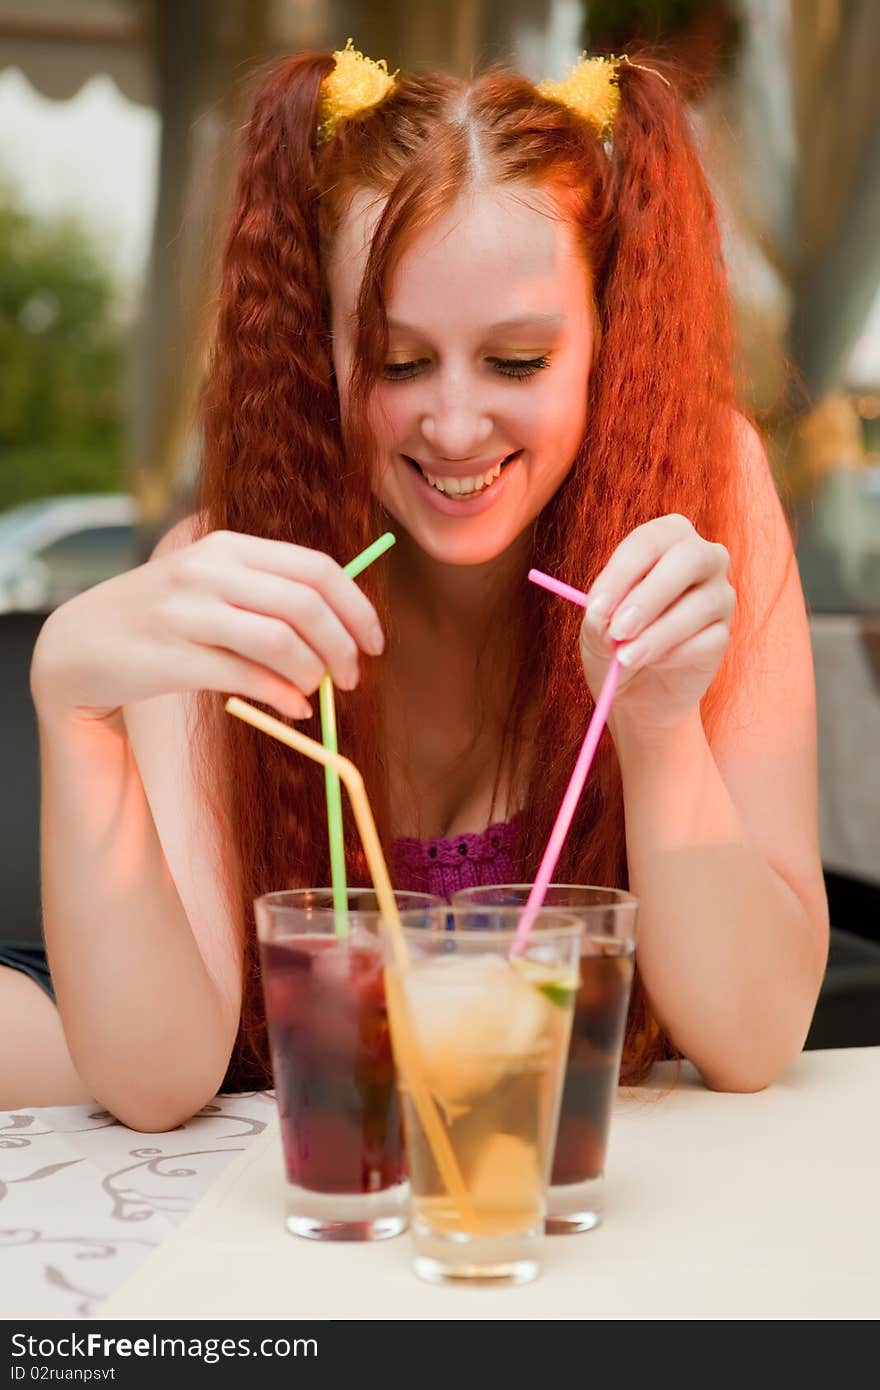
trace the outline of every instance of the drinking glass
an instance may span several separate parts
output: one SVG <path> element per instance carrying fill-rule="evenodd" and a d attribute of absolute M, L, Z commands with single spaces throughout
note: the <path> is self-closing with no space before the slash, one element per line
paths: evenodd
<path fill-rule="evenodd" d="M 551 1180 L 546 1223 L 547 1234 L 564 1234 L 590 1230 L 601 1222 L 606 1156 L 633 976 L 638 900 L 626 891 L 602 887 L 552 884 L 547 889 L 543 905 L 575 914 L 582 923 L 580 971 Z M 453 906 L 473 909 L 525 904 L 532 885 L 521 884 L 465 889 L 452 896 Z"/>
<path fill-rule="evenodd" d="M 350 888 L 343 920 L 348 935 L 338 936 L 332 889 L 279 890 L 256 899 L 255 908 L 267 1023 L 287 1179 L 286 1226 L 291 1233 L 318 1240 L 374 1240 L 394 1236 L 407 1227 L 408 1195 L 401 1121 L 387 1017 L 377 899 L 372 889 Z M 437 907 L 441 900 L 426 894 L 397 893 L 398 910 L 421 911 Z"/>
<path fill-rule="evenodd" d="M 430 1282 L 522 1283 L 537 1277 L 540 1267 L 547 1189 L 574 1003 L 581 925 L 576 916 L 552 909 L 540 913 L 521 956 L 510 956 L 521 911 L 509 908 L 476 912 L 464 908 L 423 914 L 418 924 L 405 913 L 402 928 L 407 960 L 402 964 L 385 925 L 386 985 L 393 1045 L 402 1099 L 412 1197 L 412 1229 L 416 1273 Z"/>

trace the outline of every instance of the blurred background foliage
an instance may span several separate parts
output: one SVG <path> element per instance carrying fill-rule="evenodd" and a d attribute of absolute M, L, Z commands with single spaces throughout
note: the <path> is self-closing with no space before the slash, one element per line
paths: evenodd
<path fill-rule="evenodd" d="M 156 113 L 161 131 L 151 243 L 134 297 L 113 282 L 110 257 L 70 221 L 43 223 L 7 189 L 0 194 L 0 510 L 21 499 L 61 492 L 126 488 L 138 496 L 145 532 L 160 529 L 189 504 L 199 445 L 192 418 L 212 297 L 213 243 L 227 204 L 235 136 L 245 118 L 249 82 L 257 66 L 280 53 L 337 42 L 350 32 L 368 52 L 386 56 L 391 67 L 430 64 L 461 72 L 504 57 L 532 78 L 561 70 L 582 49 L 617 54 L 647 48 L 672 61 L 719 204 L 736 312 L 741 401 L 763 428 L 779 489 L 793 518 L 804 522 L 830 471 L 848 470 L 861 488 L 866 463 L 875 467 L 879 381 L 847 381 L 846 362 L 865 305 L 875 296 L 880 105 L 870 50 L 880 34 L 875 0 L 484 0 L 441 0 L 416 7 L 404 0 L 128 0 L 0 0 L 0 63 L 18 64 L 37 91 L 64 103 L 97 71 L 108 71 L 125 97 Z"/>
<path fill-rule="evenodd" d="M 590 0 L 585 7 L 584 44 L 593 52 L 619 54 L 642 48 L 673 56 L 680 69 L 682 87 L 687 98 L 692 99 L 712 74 L 727 67 L 734 57 L 742 32 L 742 21 L 736 5 L 727 0 Z"/>
<path fill-rule="evenodd" d="M 125 487 L 126 443 L 124 376 L 128 331 L 120 313 L 119 291 L 98 247 L 72 218 L 50 220 L 23 209 L 12 187 L 0 188 L 0 498 L 0 509 L 21 501 L 68 492 L 115 491 Z"/>

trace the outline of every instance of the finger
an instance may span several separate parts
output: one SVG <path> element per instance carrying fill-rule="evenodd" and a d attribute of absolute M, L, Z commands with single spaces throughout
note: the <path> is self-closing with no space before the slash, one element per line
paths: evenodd
<path fill-rule="evenodd" d="M 375 609 L 354 580 L 345 574 L 341 566 L 324 553 L 288 543 L 233 533 L 222 533 L 230 538 L 243 563 L 253 569 L 269 572 L 308 585 L 320 593 L 361 649 L 371 655 L 379 655 L 384 647 L 384 635 Z"/>
<path fill-rule="evenodd" d="M 688 668 L 700 670 L 712 675 L 717 670 L 729 644 L 729 626 L 724 622 L 718 622 L 710 625 L 685 642 L 674 648 L 655 664 L 655 669 L 666 670 Z"/>
<path fill-rule="evenodd" d="M 598 631 L 585 615 L 581 625 L 579 635 L 580 650 L 583 656 L 590 657 L 608 662 L 616 654 L 617 644 L 609 638 L 607 631 Z"/>
<path fill-rule="evenodd" d="M 693 587 L 711 579 L 720 571 L 720 548 L 696 538 L 675 543 L 661 555 L 648 574 L 628 591 L 612 614 L 608 627 L 608 636 L 617 641 L 631 640 L 653 623 L 683 595 Z"/>
<path fill-rule="evenodd" d="M 281 678 L 307 696 L 318 687 L 326 665 L 319 654 L 299 637 L 288 624 L 281 620 L 237 608 L 218 599 L 206 598 L 203 603 L 193 606 L 178 627 L 179 634 L 201 647 L 220 648 L 274 672 Z"/>
<path fill-rule="evenodd" d="M 621 644 L 617 649 L 617 657 L 624 669 L 633 670 L 648 667 L 657 667 L 666 660 L 673 651 L 680 651 L 682 647 L 703 633 L 718 626 L 729 636 L 732 607 L 724 594 L 715 594 L 714 586 L 704 585 L 691 591 L 669 609 L 662 617 L 652 624 L 634 641 Z M 733 591 L 726 587 L 731 596 Z"/>
<path fill-rule="evenodd" d="M 224 600 L 241 609 L 279 619 L 288 624 L 308 648 L 318 653 L 339 688 L 349 690 L 356 686 L 359 678 L 358 647 L 352 635 L 318 592 L 306 585 L 263 571 L 234 567 L 222 575 L 217 582 L 217 591 Z"/>
<path fill-rule="evenodd" d="M 655 519 L 636 528 L 618 545 L 610 559 L 590 588 L 587 618 L 598 631 L 605 627 L 610 616 L 629 592 L 653 567 L 664 553 L 678 542 L 693 537 L 694 529 L 687 519 L 676 514 Z"/>
<path fill-rule="evenodd" d="M 186 688 L 197 690 L 212 690 L 227 694 L 236 694 L 247 699 L 270 705 L 284 715 L 297 720 L 312 717 L 312 707 L 300 691 L 276 673 L 219 648 L 203 647 L 199 652 L 199 657 L 193 670 L 193 676 Z"/>

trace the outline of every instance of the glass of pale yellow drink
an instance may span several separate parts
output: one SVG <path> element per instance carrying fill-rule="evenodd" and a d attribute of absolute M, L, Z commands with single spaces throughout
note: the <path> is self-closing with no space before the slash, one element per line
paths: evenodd
<path fill-rule="evenodd" d="M 403 915 L 407 962 L 403 966 L 390 948 L 386 950 L 386 996 L 406 1137 L 412 1201 L 411 1221 L 416 1273 L 431 1282 L 524 1283 L 540 1271 L 548 1186 L 578 977 L 581 924 L 575 916 L 555 909 L 540 911 L 521 955 L 511 955 L 521 907 L 479 908 Z"/>
<path fill-rule="evenodd" d="M 565 1234 L 588 1231 L 601 1223 L 603 1213 L 606 1160 L 634 970 L 638 900 L 626 891 L 598 886 L 551 884 L 545 892 L 544 905 L 575 913 L 583 923 L 580 970 L 548 1202 L 547 1234 Z M 526 904 L 531 891 L 529 884 L 468 888 L 453 895 L 453 904 L 477 909 Z"/>

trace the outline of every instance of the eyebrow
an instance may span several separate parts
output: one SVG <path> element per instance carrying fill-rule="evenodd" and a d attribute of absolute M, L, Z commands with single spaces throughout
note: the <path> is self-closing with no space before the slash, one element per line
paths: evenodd
<path fill-rule="evenodd" d="M 566 323 L 562 313 L 526 313 L 500 321 L 488 326 L 486 331 L 490 333 L 527 328 L 557 331 Z M 394 319 L 388 319 L 388 327 L 390 331 L 411 335 L 417 337 L 425 336 L 422 331 L 416 327 Z"/>

